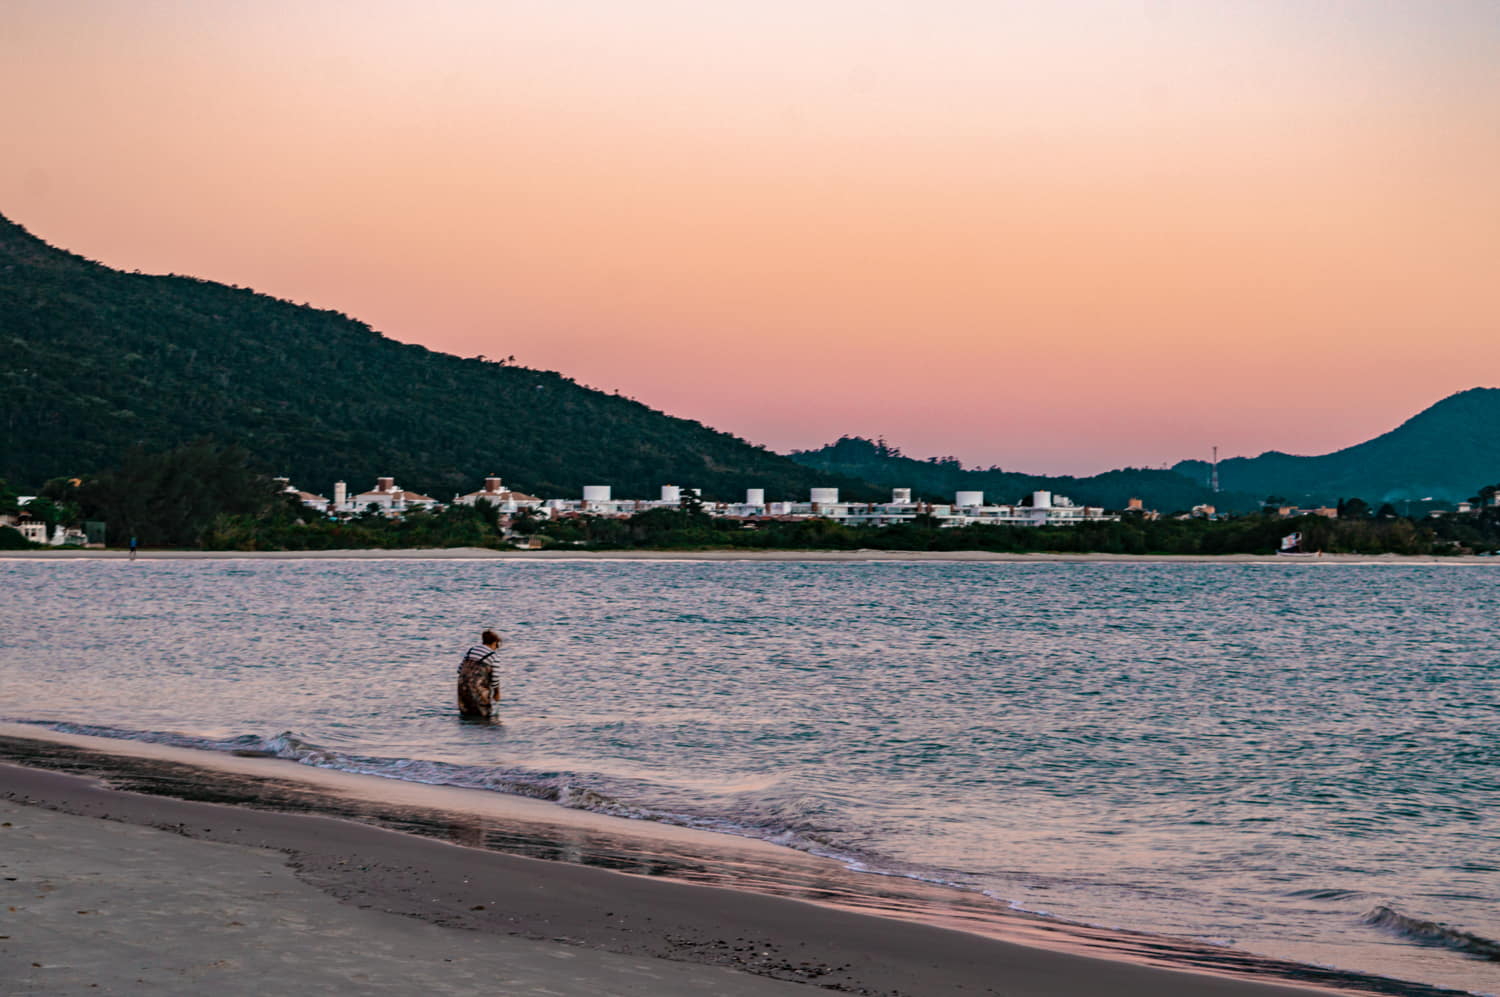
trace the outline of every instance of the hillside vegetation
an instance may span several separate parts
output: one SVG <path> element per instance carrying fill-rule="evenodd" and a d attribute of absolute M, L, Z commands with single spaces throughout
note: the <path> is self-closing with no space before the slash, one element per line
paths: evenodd
<path fill-rule="evenodd" d="M 1044 489 L 1069 498 L 1078 503 L 1113 509 L 1123 509 L 1131 497 L 1141 498 L 1147 507 L 1165 511 L 1186 510 L 1200 504 L 1212 504 L 1225 511 L 1247 511 L 1260 506 L 1256 498 L 1248 495 L 1214 494 L 1204 485 L 1172 471 L 1128 468 L 1089 477 L 1047 476 L 1005 471 L 998 468 L 966 469 L 954 458 L 921 460 L 904 456 L 898 449 L 859 437 L 846 437 L 819 449 L 793 452 L 792 459 L 826 473 L 858 477 L 878 485 L 913 488 L 915 493 L 938 501 L 952 501 L 956 490 L 982 490 L 988 502 L 1014 503 L 1035 490 Z"/>
<path fill-rule="evenodd" d="M 1447 503 L 1471 498 L 1476 481 L 1491 481 L 1500 474 L 1500 389 L 1478 387 L 1454 394 L 1440 401 L 1383 435 L 1354 446 L 1321 456 L 1299 456 L 1273 451 L 1254 457 L 1220 461 L 1219 472 L 1223 488 L 1261 495 L 1276 494 L 1295 502 L 1332 502 L 1339 498 L 1357 496 L 1375 504 L 1432 498 Z M 1173 469 L 1200 478 L 1208 472 L 1203 461 L 1184 461 Z"/>
<path fill-rule="evenodd" d="M 619 496 L 652 496 L 665 482 L 699 488 L 710 498 L 738 498 L 746 487 L 764 487 L 770 499 L 803 497 L 811 485 L 837 485 L 856 497 L 876 494 L 857 480 L 838 480 L 694 421 L 671 417 L 627 398 L 589 389 L 558 373 L 449 355 L 399 343 L 338 312 L 291 304 L 250 290 L 191 278 L 119 272 L 48 245 L 0 216 L 0 478 L 33 490 L 53 476 L 87 474 L 118 466 L 129 451 L 162 452 L 205 437 L 242 446 L 270 472 L 288 476 L 302 488 L 325 493 L 338 478 L 361 490 L 381 474 L 442 500 L 477 487 L 485 474 L 497 473 L 515 488 L 548 496 L 577 496 L 585 483 L 612 484 Z"/>

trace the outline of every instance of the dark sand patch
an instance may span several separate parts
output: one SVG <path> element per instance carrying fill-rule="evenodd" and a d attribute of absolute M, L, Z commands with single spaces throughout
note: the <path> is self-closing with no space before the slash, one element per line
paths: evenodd
<path fill-rule="evenodd" d="M 1194 953 L 1164 939 L 1099 932 L 1093 940 L 1062 925 L 1016 916 L 1012 929 L 1030 945 L 934 925 L 933 918 L 968 927 L 995 928 L 976 912 L 980 899 L 947 890 L 947 911 L 918 888 L 858 902 L 929 921 L 919 923 L 858 913 L 846 871 L 825 860 L 747 842 L 785 856 L 785 883 L 735 882 L 736 875 L 769 879 L 764 862 L 736 860 L 739 839 L 723 839 L 723 855 L 679 835 L 632 840 L 597 828 L 626 822 L 593 816 L 592 827 L 552 826 L 338 795 L 294 778 L 274 779 L 89 751 L 56 742 L 5 737 L 7 754 L 62 769 L 107 773 L 110 780 L 161 796 L 106 787 L 90 777 L 0 765 L 0 794 L 14 802 L 168 830 L 186 838 L 277 850 L 287 855 L 299 879 L 356 908 L 407 915 L 440 926 L 488 935 L 555 941 L 635 957 L 716 966 L 855 994 L 903 994 L 1293 994 L 1295 984 L 1335 987 L 1346 993 L 1431 994 L 1447 992 L 1267 961 L 1205 946 L 1198 964 Z M 1173 972 L 1138 963 L 1151 959 L 1277 982 Z M 1109 949 L 1137 962 L 1116 962 L 1058 950 L 1095 944 Z"/>

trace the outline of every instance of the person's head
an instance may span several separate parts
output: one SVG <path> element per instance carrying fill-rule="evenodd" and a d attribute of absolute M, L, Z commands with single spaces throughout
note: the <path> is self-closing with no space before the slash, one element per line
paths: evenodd
<path fill-rule="evenodd" d="M 486 646 L 494 648 L 501 644 L 501 637 L 492 630 L 486 629 L 481 636 L 481 642 Z"/>

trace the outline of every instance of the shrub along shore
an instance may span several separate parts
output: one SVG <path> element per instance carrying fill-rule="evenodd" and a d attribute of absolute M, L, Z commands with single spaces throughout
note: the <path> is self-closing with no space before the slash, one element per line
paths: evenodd
<path fill-rule="evenodd" d="M 473 548 L 510 549 L 518 544 L 570 550 L 895 551 L 1158 555 L 1274 554 L 1288 533 L 1301 533 L 1301 550 L 1331 554 L 1449 556 L 1500 551 L 1500 508 L 1491 503 L 1497 486 L 1482 488 L 1470 512 L 1418 517 L 1400 516 L 1389 504 L 1376 511 L 1359 498 L 1340 503 L 1338 518 L 1310 515 L 1284 519 L 1271 510 L 1222 518 L 1156 517 L 1127 512 L 1117 521 L 1042 527 L 982 525 L 943 529 L 932 516 L 890 527 L 850 526 L 821 518 L 738 520 L 711 517 L 690 500 L 678 508 L 656 508 L 624 519 L 587 515 L 548 519 L 526 512 L 507 517 L 487 502 L 411 511 L 392 519 L 373 509 L 351 518 L 329 518 L 307 507 L 253 465 L 245 451 L 202 440 L 166 454 L 130 454 L 119 469 L 87 477 L 53 479 L 26 511 L 53 524 L 105 523 L 109 546 L 172 547 L 238 551 Z M 0 549 L 22 549 L 28 546 L 15 530 L 0 526 Z M 0 483 L 0 513 L 15 511 L 15 496 Z"/>

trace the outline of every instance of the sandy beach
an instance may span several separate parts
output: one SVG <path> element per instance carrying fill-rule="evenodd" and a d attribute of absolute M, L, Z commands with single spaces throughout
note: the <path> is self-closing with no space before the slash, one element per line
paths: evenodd
<path fill-rule="evenodd" d="M 421 549 L 368 549 L 305 551 L 140 550 L 137 559 L 410 559 L 419 560 L 442 559 L 497 560 L 541 562 L 577 560 L 619 560 L 813 562 L 998 562 L 1021 563 L 1178 563 L 1312 565 L 1327 564 L 1429 564 L 1500 565 L 1500 558 L 1484 556 L 1460 556 L 1327 554 L 1309 558 L 1240 554 L 1216 555 L 1148 555 L 1093 553 L 1013 553 L 986 551 L 786 550 L 614 550 L 599 551 L 555 550 L 523 551 L 468 547 Z M 53 560 L 84 559 L 130 559 L 129 551 L 112 549 L 35 550 L 0 551 L 0 558 Z"/>
<path fill-rule="evenodd" d="M 521 994 L 774 994 L 824 989 L 871 995 L 1001 994 L 1235 995 L 1266 997 L 1310 992 L 1307 987 L 1161 969 L 756 893 L 495 852 L 307 812 L 290 813 L 112 789 L 73 761 L 74 772 L 0 764 L 0 859 L 7 913 L 0 949 L 10 992 L 49 994 L 89 990 L 250 993 L 353 988 L 363 992 L 499 992 Z M 718 845 L 726 852 L 776 847 L 679 828 L 660 828 L 502 795 L 410 786 L 279 762 L 62 734 L 9 723 L 0 732 L 9 742 L 29 741 L 55 765 L 58 752 L 78 747 L 194 766 L 203 783 L 268 774 L 330 796 L 385 790 L 391 808 L 407 793 L 471 809 L 474 817 L 546 824 L 563 837 L 615 831 Z M 817 863 L 815 856 L 788 854 L 788 862 Z"/>

